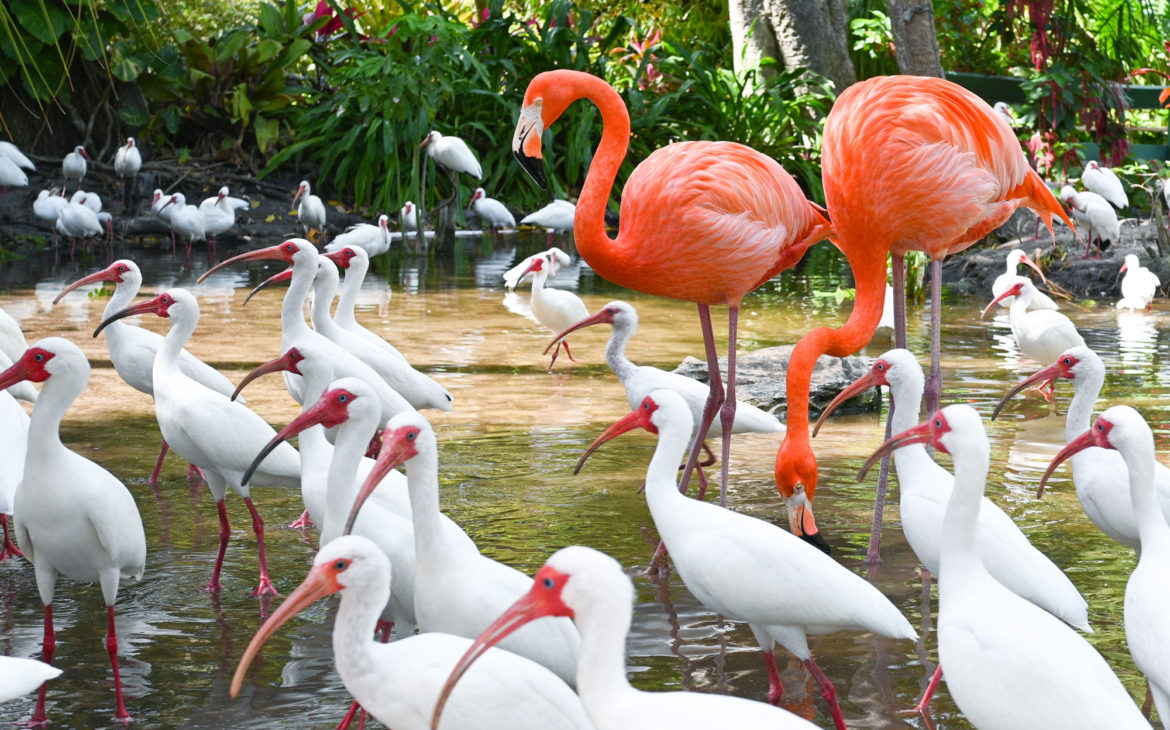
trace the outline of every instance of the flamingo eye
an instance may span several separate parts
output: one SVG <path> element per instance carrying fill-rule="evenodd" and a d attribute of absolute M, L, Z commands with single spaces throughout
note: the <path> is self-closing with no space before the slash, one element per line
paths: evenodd
<path fill-rule="evenodd" d="M 546 576 L 542 581 L 543 587 L 550 590 L 555 587 L 555 582 L 553 578 Z"/>
<path fill-rule="evenodd" d="M 333 565 L 333 569 L 337 572 L 341 572 L 347 569 L 350 565 L 351 561 L 347 559 L 338 559 Z"/>

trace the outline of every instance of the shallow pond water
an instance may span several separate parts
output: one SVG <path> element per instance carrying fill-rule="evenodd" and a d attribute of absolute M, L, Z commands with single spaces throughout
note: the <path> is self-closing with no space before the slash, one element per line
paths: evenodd
<path fill-rule="evenodd" d="M 439 435 L 443 508 L 477 541 L 483 552 L 531 574 L 555 549 L 575 542 L 606 550 L 633 572 L 646 564 L 657 538 L 643 498 L 637 491 L 655 442 L 649 434 L 628 435 L 603 447 L 576 477 L 571 469 L 588 442 L 628 411 L 622 387 L 603 363 L 608 328 L 589 329 L 572 340 L 578 364 L 549 373 L 541 351 L 552 333 L 518 313 L 528 296 L 505 297 L 499 275 L 518 258 L 544 243 L 542 239 L 462 239 L 442 255 L 393 254 L 365 284 L 358 319 L 385 336 L 455 395 L 454 412 L 427 412 Z M 106 299 L 76 291 L 55 307 L 50 302 L 65 284 L 109 262 L 105 254 L 87 263 L 32 257 L 0 271 L 0 305 L 20 321 L 30 342 L 49 334 L 70 337 L 84 349 L 94 367 L 89 387 L 65 417 L 62 440 L 122 477 L 138 501 L 147 532 L 149 556 L 144 580 L 122 585 L 117 608 L 126 701 L 138 727 L 226 728 L 334 727 L 350 702 L 332 667 L 330 631 L 335 602 L 321 601 L 270 639 L 238 700 L 227 697 L 228 682 L 243 648 L 276 601 L 247 597 L 256 579 L 254 540 L 241 502 L 228 497 L 233 529 L 221 595 L 202 592 L 217 549 L 218 520 L 206 487 L 187 482 L 185 463 L 169 456 L 157 490 L 144 484 L 160 444 L 151 400 L 123 383 L 111 368 L 103 339 L 92 339 Z M 895 488 L 886 515 L 880 565 L 864 567 L 874 482 L 855 483 L 856 470 L 881 440 L 883 421 L 873 414 L 832 418 L 814 443 L 822 469 L 816 515 L 837 559 L 875 583 L 923 633 L 917 645 L 849 631 L 810 639 L 813 653 L 836 685 L 850 728 L 925 727 L 923 718 L 902 713 L 914 705 L 934 666 L 936 640 L 929 617 L 937 611 L 937 589 L 924 597 L 918 564 L 900 533 Z M 1121 601 L 1134 556 L 1097 531 L 1079 509 L 1067 466 L 1057 473 L 1043 502 L 1033 498 L 1039 475 L 1063 442 L 1063 414 L 1072 389 L 1063 381 L 1057 387 L 1059 416 L 1037 396 L 1020 397 L 987 427 L 993 443 L 989 496 L 1014 517 L 1037 546 L 1064 568 L 1089 602 L 1094 642 L 1139 700 L 1143 686 L 1125 647 Z M 727 622 L 701 607 L 675 575 L 662 584 L 634 576 L 638 597 L 629 648 L 629 667 L 634 685 L 649 689 L 690 689 L 766 698 L 767 682 L 760 654 L 746 625 Z M 195 287 L 208 262 L 182 263 L 165 253 L 124 250 L 143 268 L 146 291 L 186 285 L 199 296 L 203 316 L 189 349 L 238 381 L 248 369 L 279 354 L 279 290 L 265 291 L 243 308 L 245 291 L 274 271 L 276 265 L 231 267 Z M 112 701 L 100 590 L 61 580 L 55 597 L 58 649 L 53 663 L 67 672 L 49 686 L 49 715 L 55 727 L 111 727 Z M 1167 428 L 1166 315 L 1162 312 L 1127 314 L 1105 307 L 1081 311 L 1065 307 L 1110 369 L 1103 399 L 1138 406 L 1164 442 Z M 986 413 L 1014 382 L 1037 367 L 1016 355 L 1004 315 L 979 321 L 981 299 L 948 299 L 944 323 L 944 402 L 968 402 Z M 847 269 L 828 247 L 819 247 L 799 267 L 744 300 L 740 351 L 793 342 L 814 325 L 839 325 L 852 306 L 831 296 Z M 628 352 L 635 361 L 671 369 L 685 356 L 703 354 L 694 306 L 619 290 L 575 263 L 552 283 L 579 292 L 592 312 L 615 297 L 637 305 L 642 325 Z M 315 536 L 280 528 L 302 512 L 298 492 L 262 488 L 252 494 L 268 525 L 269 564 L 278 590 L 286 596 L 303 578 L 315 549 Z M 785 526 L 783 510 L 771 477 L 779 435 L 747 435 L 735 439 L 728 502 L 736 509 Z M 21 560 L 0 567 L 0 653 L 39 657 L 42 622 L 32 569 Z M 785 706 L 828 728 L 833 724 L 810 676 L 780 649 Z M 249 404 L 278 428 L 299 413 L 277 377 L 248 386 Z M 939 728 L 968 728 L 942 685 L 933 704 L 933 720 Z M 910 347 L 925 354 L 929 313 L 912 305 Z M 34 705 L 31 696 L 0 707 L 4 720 L 27 720 Z M 881 333 L 863 352 L 874 357 L 890 346 Z M 162 319 L 138 318 L 144 327 L 165 331 Z"/>

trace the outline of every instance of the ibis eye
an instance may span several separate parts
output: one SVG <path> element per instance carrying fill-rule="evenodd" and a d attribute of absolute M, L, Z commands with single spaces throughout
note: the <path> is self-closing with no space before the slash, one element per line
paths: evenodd
<path fill-rule="evenodd" d="M 876 364 L 876 369 L 880 372 L 885 370 L 885 364 L 881 362 L 880 362 Z"/>
<path fill-rule="evenodd" d="M 1063 361 L 1065 365 L 1071 365 L 1072 363 L 1071 358 L 1066 357 Z"/>
<path fill-rule="evenodd" d="M 38 362 L 43 362 L 44 360 L 44 355 L 40 353 L 39 353 L 34 356 L 34 359 Z"/>
<path fill-rule="evenodd" d="M 289 244 L 285 246 L 285 250 L 291 253 L 295 251 L 295 246 L 291 244 Z"/>
<path fill-rule="evenodd" d="M 346 570 L 349 564 L 349 561 L 344 559 L 340 559 L 335 562 L 333 566 L 334 570 L 339 572 Z"/>
<path fill-rule="evenodd" d="M 346 394 L 342 394 L 338 396 L 337 401 L 340 403 L 344 403 L 348 401 L 348 397 Z"/>
<path fill-rule="evenodd" d="M 129 270 L 124 266 L 119 266 L 118 268 L 118 272 L 120 273 L 124 273 Z"/>
<path fill-rule="evenodd" d="M 542 582 L 544 587 L 550 590 L 554 588 L 555 584 L 554 580 L 550 577 L 545 577 Z"/>
<path fill-rule="evenodd" d="M 412 441 L 416 439 L 417 433 L 416 431 L 409 431 L 406 436 L 407 440 Z"/>
<path fill-rule="evenodd" d="M 940 419 L 935 419 L 934 424 L 935 428 L 940 428 L 942 427 L 942 423 Z"/>

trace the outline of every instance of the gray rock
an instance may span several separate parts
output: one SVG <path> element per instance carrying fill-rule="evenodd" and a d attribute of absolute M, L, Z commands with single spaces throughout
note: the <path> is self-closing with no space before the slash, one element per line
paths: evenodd
<path fill-rule="evenodd" d="M 782 419 L 786 417 L 786 373 L 793 346 L 786 345 L 763 349 L 740 355 L 737 359 L 737 398 L 768 411 Z M 855 356 L 840 358 L 823 355 L 817 360 L 810 386 L 810 415 L 818 414 L 834 397 L 867 371 L 872 364 L 872 359 Z M 870 389 L 839 407 L 838 413 L 879 411 L 881 403 L 877 389 Z M 703 382 L 708 382 L 707 362 L 689 356 L 673 371 Z M 720 358 L 721 372 L 726 375 L 727 358 Z"/>

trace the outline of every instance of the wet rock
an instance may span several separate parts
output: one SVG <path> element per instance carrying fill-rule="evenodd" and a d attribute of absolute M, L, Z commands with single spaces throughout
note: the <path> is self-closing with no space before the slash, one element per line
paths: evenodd
<path fill-rule="evenodd" d="M 786 371 L 794 345 L 784 345 L 742 354 L 737 358 L 737 398 L 770 412 L 783 420 L 786 415 Z M 868 370 L 873 359 L 854 356 L 839 358 L 823 355 L 817 360 L 810 386 L 810 414 L 818 414 L 834 397 Z M 841 406 L 837 413 L 848 413 L 876 411 L 880 408 L 880 399 L 876 389 L 871 389 Z M 673 371 L 704 382 L 708 380 L 707 362 L 689 356 Z M 726 376 L 726 358 L 720 358 L 721 371 Z"/>

